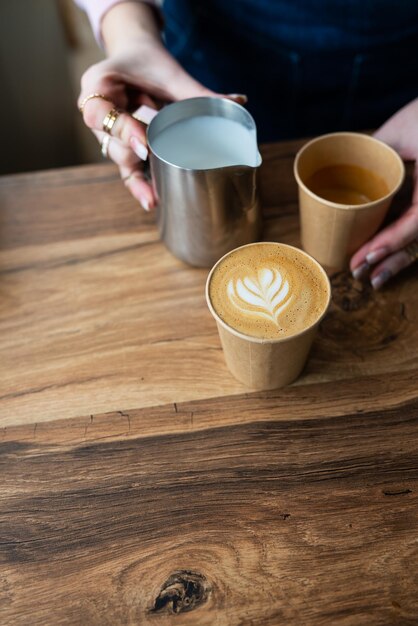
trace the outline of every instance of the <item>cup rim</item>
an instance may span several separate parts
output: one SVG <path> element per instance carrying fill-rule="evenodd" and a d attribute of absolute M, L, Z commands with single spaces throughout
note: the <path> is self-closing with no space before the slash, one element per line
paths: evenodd
<path fill-rule="evenodd" d="M 156 159 L 165 164 L 180 171 L 201 173 L 214 172 L 221 170 L 232 169 L 237 168 L 241 169 L 246 168 L 249 170 L 254 170 L 259 168 L 263 160 L 258 147 L 257 133 L 257 129 L 255 121 L 251 113 L 242 105 L 226 97 L 208 96 L 196 96 L 198 97 L 188 98 L 170 103 L 163 107 L 153 118 L 148 125 L 146 131 L 147 144 L 150 151 Z M 257 148 L 257 164 L 253 166 L 245 164 L 237 164 L 226 166 L 222 166 L 210 168 L 197 168 L 183 167 L 171 162 L 160 155 L 154 150 L 150 136 L 153 131 L 153 127 L 158 122 L 154 122 L 160 115 L 167 115 L 167 111 L 169 112 L 189 105 L 194 103 L 198 104 L 210 101 L 217 103 L 222 100 L 223 105 L 232 109 L 236 109 L 244 111 L 246 116 L 255 132 L 255 140 Z"/>
<path fill-rule="evenodd" d="M 302 146 L 297 153 L 294 160 L 293 171 L 297 184 L 310 196 L 314 199 L 330 207 L 342 210 L 361 210 L 365 208 L 371 208 L 379 204 L 383 201 L 391 199 L 399 190 L 403 183 L 405 178 L 405 166 L 403 161 L 397 152 L 390 146 L 384 142 L 372 136 L 365 133 L 346 131 L 328 133 L 311 139 Z M 361 204 L 348 204 L 338 203 L 324 198 L 316 194 L 304 183 L 299 174 L 298 169 L 298 165 L 301 157 L 306 150 L 313 144 L 326 138 L 336 136 L 352 136 L 364 138 L 373 142 L 377 142 L 381 145 L 395 157 L 400 167 L 401 176 L 397 185 L 389 192 L 384 196 L 373 201 Z"/>
<path fill-rule="evenodd" d="M 301 336 L 307 333 L 320 323 L 328 311 L 330 305 L 332 293 L 330 280 L 326 272 L 319 262 L 306 252 L 296 246 L 279 242 L 269 241 L 263 241 L 246 244 L 238 247 L 230 251 L 221 257 L 215 264 L 210 271 L 206 281 L 205 293 L 207 305 L 216 322 L 220 324 L 225 330 L 238 337 L 254 343 L 265 344 L 270 344 L 283 343 Z M 307 327 L 300 331 L 284 337 L 268 338 L 255 337 L 241 332 L 227 324 L 216 312 L 211 302 L 209 294 L 209 287 L 212 276 L 219 264 L 229 255 L 239 250 L 247 247 L 263 245 L 272 245 L 272 244 L 295 250 L 303 256 L 307 257 L 319 270 L 323 277 L 327 286 L 327 300 L 323 310 L 319 317 Z"/>

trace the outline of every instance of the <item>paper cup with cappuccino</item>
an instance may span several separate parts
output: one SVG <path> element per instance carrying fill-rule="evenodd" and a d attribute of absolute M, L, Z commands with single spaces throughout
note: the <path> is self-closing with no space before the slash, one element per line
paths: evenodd
<path fill-rule="evenodd" d="M 340 132 L 321 136 L 307 143 L 297 154 L 294 165 L 294 172 L 299 188 L 299 201 L 302 247 L 311 255 L 328 269 L 343 269 L 355 251 L 375 234 L 382 223 L 395 193 L 399 190 L 404 178 L 404 165 L 398 154 L 386 144 L 368 135 L 349 132 Z"/>
<path fill-rule="evenodd" d="M 261 242 L 240 247 L 222 257 L 211 270 L 206 285 L 206 298 L 209 309 L 216 321 L 227 365 L 233 375 L 248 388 L 263 390 L 278 388 L 286 385 L 297 379 L 305 364 L 319 323 L 325 314 L 329 305 L 331 293 L 330 283 L 324 270 L 315 260 L 303 251 L 285 244 L 270 242 Z"/>

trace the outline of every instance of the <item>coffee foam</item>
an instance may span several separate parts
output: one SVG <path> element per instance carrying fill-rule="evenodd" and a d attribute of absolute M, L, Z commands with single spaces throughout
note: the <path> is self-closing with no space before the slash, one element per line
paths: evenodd
<path fill-rule="evenodd" d="M 227 325 L 244 334 L 258 338 L 271 339 L 282 338 L 296 334 L 313 325 L 322 315 L 328 302 L 328 283 L 321 270 L 307 256 L 297 249 L 276 243 L 262 243 L 243 247 L 232 252 L 217 265 L 212 275 L 209 286 L 209 298 L 216 313 Z"/>

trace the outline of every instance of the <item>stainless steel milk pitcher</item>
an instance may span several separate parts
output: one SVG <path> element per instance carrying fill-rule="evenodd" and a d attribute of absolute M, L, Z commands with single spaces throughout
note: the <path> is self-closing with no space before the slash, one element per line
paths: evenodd
<path fill-rule="evenodd" d="M 257 148 L 255 123 L 251 115 L 241 106 L 227 99 L 202 97 L 180 101 L 166 106 L 152 120 L 147 131 L 153 187 L 157 199 L 156 216 L 161 239 L 176 257 L 194 266 L 210 267 L 227 252 L 239 246 L 257 241 L 261 232 L 261 216 L 256 186 L 256 172 L 262 160 Z M 153 149 L 155 138 L 165 129 L 174 123 L 195 116 L 214 116 L 227 118 L 237 122 L 254 134 L 256 160 L 254 167 L 240 164 L 210 169 L 186 169 L 161 158 Z"/>

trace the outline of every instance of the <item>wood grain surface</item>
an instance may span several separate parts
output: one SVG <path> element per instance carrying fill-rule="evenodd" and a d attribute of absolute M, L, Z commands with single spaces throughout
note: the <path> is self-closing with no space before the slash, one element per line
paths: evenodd
<path fill-rule="evenodd" d="M 251 393 L 230 377 L 224 364 L 215 326 L 203 300 L 206 271 L 189 268 L 172 257 L 159 242 L 152 215 L 142 213 L 121 184 L 113 165 L 101 165 L 2 178 L 0 186 L 0 587 L 0 623 L 8 625 L 44 624 L 343 625 L 418 624 L 418 295 L 415 266 L 377 293 L 343 272 L 332 277 L 333 301 L 302 377 L 290 387 L 277 391 Z M 264 146 L 260 181 L 265 217 L 265 239 L 298 244 L 297 200 L 291 165 L 299 142 Z M 408 201 L 408 185 L 392 210 L 395 215 Z"/>

